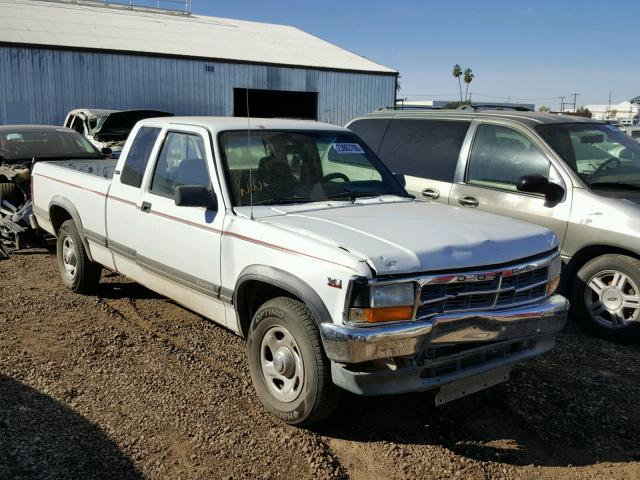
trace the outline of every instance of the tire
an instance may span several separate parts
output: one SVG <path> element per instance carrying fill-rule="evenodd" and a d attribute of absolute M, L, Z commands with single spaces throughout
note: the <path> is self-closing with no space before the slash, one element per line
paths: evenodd
<path fill-rule="evenodd" d="M 578 272 L 571 289 L 572 305 L 574 312 L 585 327 L 601 338 L 614 341 L 632 341 L 640 338 L 640 261 L 628 256 L 616 254 L 607 254 L 595 258 L 585 264 Z"/>
<path fill-rule="evenodd" d="M 14 183 L 8 182 L 0 182 L 0 204 L 4 199 L 16 207 L 19 207 L 21 202 L 19 200 L 21 194 L 18 188 Z"/>
<path fill-rule="evenodd" d="M 62 224 L 57 236 L 57 260 L 60 273 L 63 283 L 71 290 L 76 293 L 87 294 L 95 290 L 100 278 L 101 272 L 101 266 L 90 261 L 73 220 L 67 220 Z"/>
<path fill-rule="evenodd" d="M 248 356 L 251 375 L 256 392 L 261 401 L 268 411 L 290 425 L 307 426 L 319 422 L 333 413 L 340 400 L 341 390 L 332 383 L 330 369 L 330 362 L 324 353 L 316 324 L 309 309 L 302 302 L 286 297 L 279 297 L 268 301 L 259 308 L 252 320 L 248 336 Z"/>

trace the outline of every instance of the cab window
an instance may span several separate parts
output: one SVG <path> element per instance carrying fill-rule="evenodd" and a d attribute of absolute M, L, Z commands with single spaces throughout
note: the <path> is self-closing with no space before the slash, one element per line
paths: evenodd
<path fill-rule="evenodd" d="M 126 158 L 120 178 L 121 183 L 138 188 L 141 186 L 142 180 L 149 158 L 161 129 L 152 127 L 143 127 L 138 130 Z"/>
<path fill-rule="evenodd" d="M 481 123 L 478 127 L 470 154 L 467 175 L 467 182 L 474 185 L 507 190 L 517 191 L 517 185 L 521 177 L 526 175 L 539 174 L 549 178 L 550 163 L 538 148 L 524 135 L 508 127 Z"/>
<path fill-rule="evenodd" d="M 199 135 L 180 132 L 168 132 L 161 148 L 153 175 L 150 191 L 155 194 L 168 197 L 173 197 L 176 186 L 191 185 L 198 185 L 206 187 L 210 185 L 209 176 L 206 164 L 206 154 L 203 139 Z"/>

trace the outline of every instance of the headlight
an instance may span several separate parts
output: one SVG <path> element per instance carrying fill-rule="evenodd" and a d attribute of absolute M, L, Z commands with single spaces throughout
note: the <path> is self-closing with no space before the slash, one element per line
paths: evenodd
<path fill-rule="evenodd" d="M 363 290 L 356 297 L 353 305 L 349 311 L 349 320 L 353 322 L 362 323 L 370 323 L 387 322 L 409 320 L 413 319 L 413 311 L 415 303 L 415 283 L 398 283 L 397 284 L 379 285 L 362 285 Z"/>
<path fill-rule="evenodd" d="M 549 268 L 549 280 L 547 286 L 547 295 L 553 294 L 557 289 L 559 285 L 560 279 L 561 270 L 562 262 L 560 256 L 558 256 L 550 263 Z"/>
<path fill-rule="evenodd" d="M 400 284 L 378 285 L 373 285 L 371 288 L 371 301 L 370 306 L 373 308 L 397 306 L 413 306 L 415 303 L 415 288 L 413 283 L 398 283 Z"/>

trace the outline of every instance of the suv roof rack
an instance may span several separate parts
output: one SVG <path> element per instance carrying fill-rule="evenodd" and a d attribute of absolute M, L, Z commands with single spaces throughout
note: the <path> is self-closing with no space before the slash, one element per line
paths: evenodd
<path fill-rule="evenodd" d="M 388 106 L 380 107 L 377 111 L 396 110 L 408 110 L 412 109 L 423 110 L 440 110 L 444 108 L 438 106 L 418 105 L 396 105 L 394 106 Z"/>
<path fill-rule="evenodd" d="M 525 112 L 533 112 L 534 110 L 528 107 L 520 105 L 489 104 L 481 103 L 483 104 L 461 105 L 455 109 L 457 110 L 468 111 L 473 111 L 475 112 L 483 110 L 509 110 Z"/>

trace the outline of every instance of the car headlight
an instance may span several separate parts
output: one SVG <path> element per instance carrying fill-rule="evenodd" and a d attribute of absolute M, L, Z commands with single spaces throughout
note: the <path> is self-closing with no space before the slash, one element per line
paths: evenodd
<path fill-rule="evenodd" d="M 562 263 L 560 256 L 557 256 L 549 265 L 549 273 L 547 287 L 547 295 L 553 294 L 557 289 L 559 285 Z"/>
<path fill-rule="evenodd" d="M 362 285 L 360 290 L 354 297 L 354 301 L 349 311 L 349 320 L 356 323 L 372 323 L 387 322 L 409 320 L 413 319 L 413 313 L 415 302 L 415 283 L 395 283 L 386 285 Z"/>

